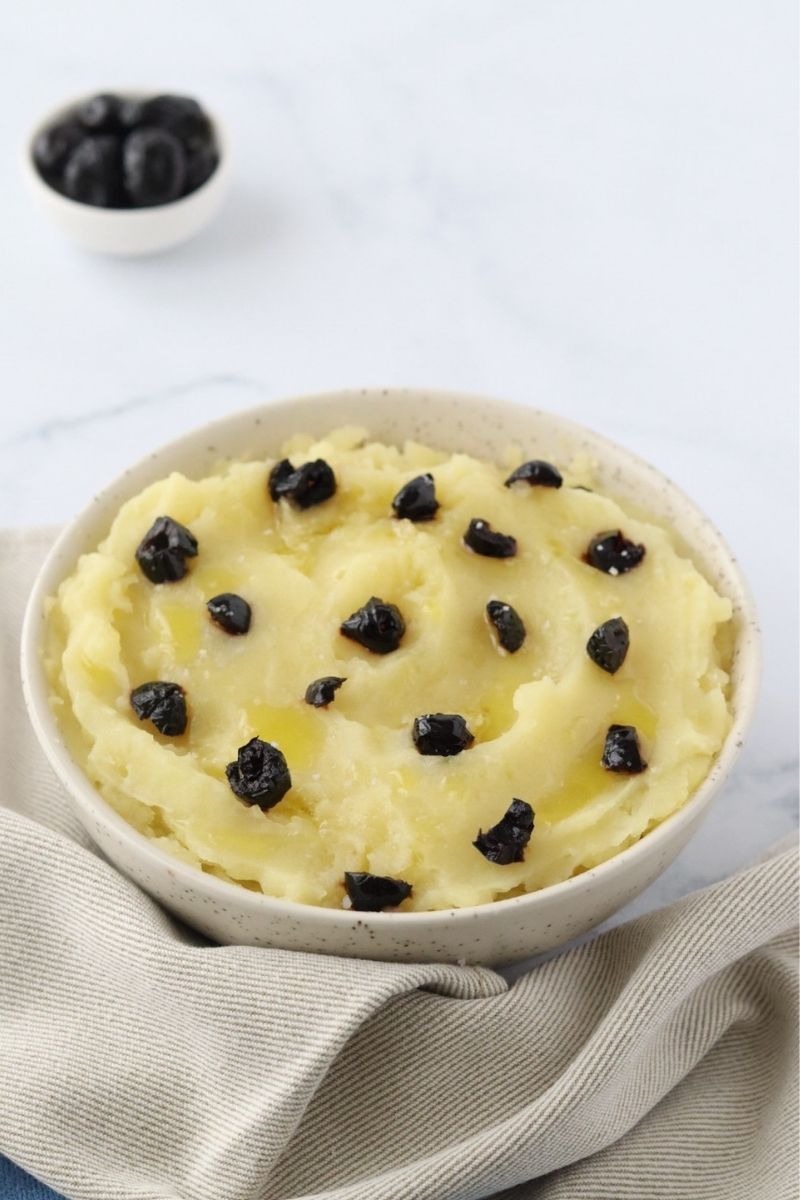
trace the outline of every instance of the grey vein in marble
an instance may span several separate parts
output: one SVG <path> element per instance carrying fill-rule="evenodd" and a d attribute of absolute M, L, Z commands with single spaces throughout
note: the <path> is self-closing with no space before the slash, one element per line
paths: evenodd
<path fill-rule="evenodd" d="M 166 387 L 144 396 L 131 397 L 101 409 L 97 409 L 67 418 L 52 418 L 35 427 L 17 432 L 9 438 L 0 440 L 0 445 L 12 446 L 39 439 L 46 440 L 90 426 L 160 404 L 164 404 L 198 391 L 216 387 L 230 387 L 254 393 L 260 400 L 265 400 L 268 393 L 267 384 L 232 374 L 221 374 L 202 377 Z M 154 430 L 156 442 L 159 435 Z"/>

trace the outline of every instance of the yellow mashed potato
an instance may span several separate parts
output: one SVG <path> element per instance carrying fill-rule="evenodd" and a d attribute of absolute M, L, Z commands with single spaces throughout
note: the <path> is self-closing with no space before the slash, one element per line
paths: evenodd
<path fill-rule="evenodd" d="M 320 457 L 331 463 L 339 486 L 331 500 L 303 512 L 267 496 L 268 462 L 226 462 L 204 480 L 173 474 L 124 504 L 98 551 L 83 556 L 50 603 L 46 660 L 56 714 L 72 752 L 100 793 L 127 821 L 189 864 L 270 895 L 338 909 L 344 903 L 343 873 L 363 871 L 408 881 L 414 888 L 402 911 L 482 904 L 562 881 L 618 853 L 683 805 L 706 774 L 730 727 L 727 668 L 731 607 L 677 548 L 668 529 L 622 510 L 612 498 L 573 486 L 591 482 L 587 465 L 563 469 L 564 487 L 502 486 L 523 456 L 511 450 L 502 466 L 409 443 L 399 448 L 368 441 L 363 430 L 346 429 L 317 442 L 297 436 L 284 449 L 296 464 Z M 255 735 L 281 748 L 291 770 L 292 788 L 274 808 L 247 807 L 234 795 L 224 773 L 240 747 Z M 189 527 L 200 547 L 182 581 L 154 585 L 138 569 L 134 554 L 144 534 L 161 513 Z M 379 656 L 340 635 L 339 624 L 374 595 L 399 606 L 408 628 L 397 651 Z M 183 736 L 164 737 L 131 711 L 130 690 L 149 680 L 173 681 L 185 688 L 190 722 Z M 476 835 L 499 821 L 515 796 L 533 806 L 536 825 L 522 861 L 498 866 L 473 847 Z M 472 747 L 455 757 L 422 757 L 410 736 L 415 717 L 430 713 L 461 713 L 475 737 Z M 593 535 L 617 527 L 648 551 L 637 569 L 614 577 L 588 566 L 582 557 Z M 648 769 L 637 775 L 614 775 L 600 765 L 607 730 L 614 723 L 636 726 Z M 390 501 L 407 481 L 425 471 L 433 472 L 440 509 L 433 521 L 418 523 L 394 518 Z M 585 650 L 594 628 L 619 615 L 630 627 L 630 652 L 614 676 L 597 667 Z M 501 561 L 466 551 L 461 535 L 475 516 L 518 538 L 518 555 Z M 511 603 L 528 628 L 524 645 L 513 655 L 500 650 L 484 615 L 490 598 Z M 210 620 L 205 603 L 221 592 L 240 593 L 253 607 L 248 635 L 232 638 Z M 303 701 L 309 682 L 326 675 L 347 677 L 328 708 L 315 708 Z"/>

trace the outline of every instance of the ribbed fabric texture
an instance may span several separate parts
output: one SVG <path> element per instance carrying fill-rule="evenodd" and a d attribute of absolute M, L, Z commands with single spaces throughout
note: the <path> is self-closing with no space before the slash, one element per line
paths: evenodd
<path fill-rule="evenodd" d="M 794 1200 L 797 1195 L 796 983 L 797 859 L 792 849 L 666 909 L 613 931 L 543 964 L 510 986 L 494 971 L 448 966 L 380 964 L 257 948 L 211 946 L 178 925 L 91 849 L 33 741 L 17 684 L 18 627 L 27 590 L 50 536 L 44 533 L 0 536 L 0 606 L 4 733 L 0 819 L 0 1152 L 72 1200 L 470 1200 L 499 1195 L 515 1200 Z"/>

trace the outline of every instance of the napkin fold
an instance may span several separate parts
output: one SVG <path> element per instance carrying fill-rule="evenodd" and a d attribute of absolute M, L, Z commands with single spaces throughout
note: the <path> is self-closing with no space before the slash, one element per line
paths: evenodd
<path fill-rule="evenodd" d="M 259 948 L 213 946 L 177 923 L 93 850 L 39 751 L 23 710 L 17 667 L 19 624 L 30 584 L 52 533 L 0 534 L 0 657 L 4 743 L 0 795 L 0 1153 L 72 1200 L 475 1200 L 501 1194 L 509 1200 L 788 1200 L 796 1195 L 797 852 L 791 848 L 729 879 L 544 963 L 510 985 L 495 971 L 457 966 L 384 964 Z"/>

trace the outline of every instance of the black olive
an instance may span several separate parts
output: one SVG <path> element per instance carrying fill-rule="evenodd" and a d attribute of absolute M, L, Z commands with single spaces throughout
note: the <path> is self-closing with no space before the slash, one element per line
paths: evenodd
<path fill-rule="evenodd" d="M 473 744 L 474 738 L 463 717 L 457 714 L 444 714 L 439 713 L 423 715 L 415 718 L 412 733 L 413 740 L 419 753 L 426 756 L 443 756 L 447 757 L 457 755 Z"/>
<path fill-rule="evenodd" d="M 411 480 L 400 489 L 392 501 L 392 507 L 397 517 L 408 519 L 414 522 L 427 521 L 433 518 L 439 507 L 435 494 L 435 483 L 432 474 L 426 473 Z"/>
<path fill-rule="evenodd" d="M 144 101 L 137 99 L 121 99 L 118 112 L 119 122 L 123 130 L 128 131 L 137 127 L 143 123 Z"/>
<path fill-rule="evenodd" d="M 123 150 L 123 167 L 125 192 L 136 207 L 149 207 L 171 202 L 179 197 L 183 189 L 186 171 L 186 160 L 183 148 L 178 139 L 167 131 L 150 127 L 139 127 L 126 138 Z"/>
<path fill-rule="evenodd" d="M 646 551 L 644 545 L 636 544 L 624 537 L 620 530 L 613 530 L 597 534 L 591 541 L 584 557 L 589 565 L 610 575 L 615 576 L 628 572 L 637 566 L 644 559 Z"/>
<path fill-rule="evenodd" d="M 155 126 L 170 133 L 180 141 L 188 150 L 200 144 L 208 144 L 213 142 L 213 128 L 209 118 L 197 101 L 192 98 L 178 95 L 162 94 L 143 102 L 141 122 Z"/>
<path fill-rule="evenodd" d="M 464 543 L 468 548 L 481 555 L 496 558 L 504 558 L 513 557 L 517 552 L 517 541 L 513 536 L 500 533 L 493 530 L 487 521 L 477 518 L 471 521 L 463 536 Z"/>
<path fill-rule="evenodd" d="M 404 881 L 360 872 L 344 872 L 344 885 L 353 910 L 358 911 L 377 912 L 389 907 L 396 907 L 412 894 L 412 885 Z"/>
<path fill-rule="evenodd" d="M 629 649 L 629 629 L 623 618 L 618 617 L 610 619 L 599 626 L 591 635 L 586 646 L 587 653 L 594 663 L 609 674 L 614 674 L 622 665 Z"/>
<path fill-rule="evenodd" d="M 406 629 L 405 623 L 399 609 L 394 605 L 372 596 L 367 603 L 341 623 L 340 632 L 346 637 L 358 643 L 374 653 L 387 654 L 397 649 Z"/>
<path fill-rule="evenodd" d="M 111 94 L 97 94 L 80 105 L 77 111 L 78 118 L 83 126 L 93 133 L 118 133 L 123 127 L 120 117 L 122 102 L 118 96 Z"/>
<path fill-rule="evenodd" d="M 79 202 L 100 207 L 118 207 L 124 204 L 124 195 L 121 185 L 121 147 L 119 139 L 113 135 L 85 136 L 66 160 L 63 175 L 63 190 L 66 195 Z"/>
<path fill-rule="evenodd" d="M 305 702 L 317 708 L 327 706 L 334 700 L 336 692 L 347 679 L 344 677 L 329 676 L 320 678 L 309 684 L 305 692 Z"/>
<path fill-rule="evenodd" d="M 242 635 L 248 633 L 251 622 L 251 606 L 240 596 L 233 593 L 223 593 L 209 600 L 206 606 L 213 621 L 228 633 L 234 635 Z"/>
<path fill-rule="evenodd" d="M 208 180 L 215 170 L 219 162 L 218 153 L 212 144 L 201 143 L 186 148 L 186 172 L 183 191 L 184 195 L 189 194 L 197 189 Z"/>
<path fill-rule="evenodd" d="M 526 635 L 525 625 L 516 610 L 510 604 L 497 600 L 488 601 L 486 608 L 487 617 L 496 630 L 498 643 L 511 654 L 518 651 L 524 643 Z"/>
<path fill-rule="evenodd" d="M 638 734 L 634 726 L 612 724 L 607 731 L 601 765 L 608 771 L 626 774 L 637 774 L 646 770 L 647 764 L 642 758 Z"/>
<path fill-rule="evenodd" d="M 505 486 L 510 487 L 517 482 L 524 482 L 532 486 L 541 486 L 553 488 L 560 488 L 563 482 L 562 477 L 558 470 L 548 462 L 541 460 L 530 460 L 517 468 L 505 481 Z"/>
<path fill-rule="evenodd" d="M 257 805 L 263 810 L 268 810 L 278 803 L 292 786 L 291 776 L 285 757 L 277 747 L 254 736 L 249 742 L 238 749 L 236 761 L 226 765 L 226 775 L 232 791 L 244 803 L 249 806 Z"/>
<path fill-rule="evenodd" d="M 168 516 L 159 516 L 143 539 L 136 551 L 136 560 L 145 576 L 153 583 L 174 582 L 183 578 L 188 570 L 186 559 L 198 555 L 198 542 L 188 529 Z"/>
<path fill-rule="evenodd" d="M 279 462 L 272 468 L 269 478 L 269 490 L 271 498 L 276 501 L 282 498 L 287 499 L 300 509 L 306 509 L 324 502 L 334 495 L 336 490 L 336 480 L 332 468 L 324 460 L 319 459 L 306 463 L 295 469 L 287 458 Z"/>
<path fill-rule="evenodd" d="M 500 821 L 485 832 L 480 831 L 473 845 L 490 861 L 499 865 L 506 865 L 524 860 L 524 852 L 532 833 L 534 825 L 534 811 L 527 802 L 515 798 Z"/>
<path fill-rule="evenodd" d="M 139 720 L 149 720 L 161 734 L 168 736 L 179 736 L 184 733 L 187 725 L 187 709 L 184 689 L 177 684 L 161 681 L 150 681 L 132 690 L 130 694 L 130 703 Z"/>
<path fill-rule="evenodd" d="M 69 157 L 86 135 L 84 129 L 77 120 L 69 119 L 42 131 L 35 140 L 32 153 L 35 165 L 45 180 L 61 188 L 60 176 Z"/>
<path fill-rule="evenodd" d="M 284 459 L 277 462 L 270 472 L 268 480 L 268 489 L 272 500 L 276 502 L 288 493 L 289 487 L 289 480 L 294 476 L 295 470 L 289 459 Z"/>

